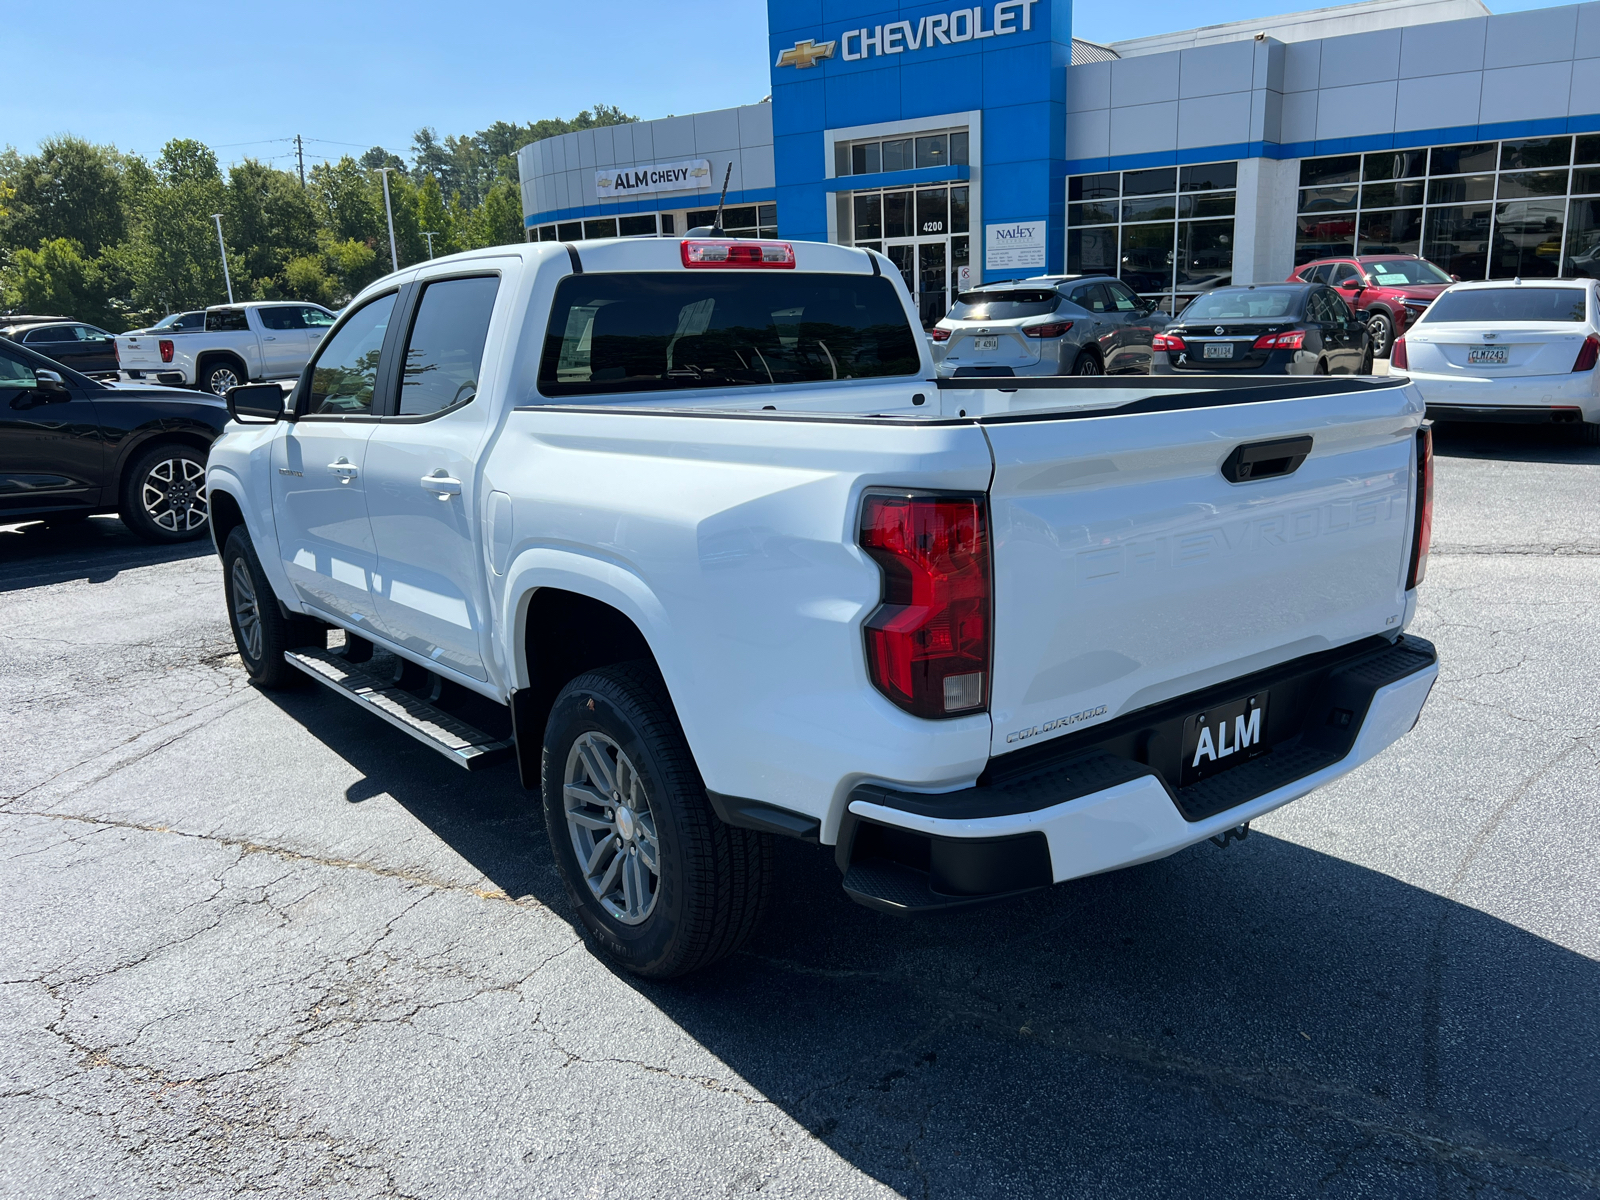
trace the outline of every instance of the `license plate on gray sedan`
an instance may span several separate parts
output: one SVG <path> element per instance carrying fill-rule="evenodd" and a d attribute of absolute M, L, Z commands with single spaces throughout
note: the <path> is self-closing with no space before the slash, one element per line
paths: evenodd
<path fill-rule="evenodd" d="M 972 338 L 972 348 L 977 351 L 993 351 L 998 349 L 999 341 L 998 336 L 979 336 Z"/>
<path fill-rule="evenodd" d="M 1231 359 L 1234 355 L 1234 345 L 1230 342 L 1206 343 L 1203 348 L 1203 359 Z"/>
<path fill-rule="evenodd" d="M 1507 348 L 1499 346 L 1493 347 L 1486 346 L 1468 348 L 1468 361 L 1470 365 L 1487 364 L 1505 364 L 1507 360 Z"/>

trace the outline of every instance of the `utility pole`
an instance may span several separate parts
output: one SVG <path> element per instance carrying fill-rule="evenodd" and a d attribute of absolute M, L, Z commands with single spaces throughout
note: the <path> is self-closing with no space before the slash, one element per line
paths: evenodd
<path fill-rule="evenodd" d="M 234 303 L 234 298 L 226 256 L 226 250 L 221 223 L 221 213 L 212 215 L 215 222 L 228 296 L 228 301 L 230 305 Z"/>
<path fill-rule="evenodd" d="M 305 177 L 303 155 L 303 139 L 298 133 L 295 138 L 298 167 L 299 179 L 301 187 L 305 188 Z"/>
<path fill-rule="evenodd" d="M 428 255 L 429 259 L 433 259 L 432 237 L 437 236 L 436 231 L 421 231 L 423 236 L 427 239 Z"/>
<path fill-rule="evenodd" d="M 391 167 L 378 168 L 382 176 L 384 197 L 391 251 L 392 270 L 398 271 L 398 263 L 389 187 L 387 177 L 389 172 L 396 169 Z"/>

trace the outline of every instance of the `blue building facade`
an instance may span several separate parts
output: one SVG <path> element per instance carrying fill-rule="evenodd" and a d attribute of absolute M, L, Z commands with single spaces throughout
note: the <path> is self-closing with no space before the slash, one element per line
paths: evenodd
<path fill-rule="evenodd" d="M 549 138 L 521 150 L 524 213 L 531 239 L 676 234 L 708 222 L 725 178 L 729 232 L 870 246 L 895 262 L 931 324 L 958 290 L 976 283 L 1046 273 L 1110 272 L 1171 310 L 1220 283 L 1278 281 L 1310 259 L 1373 253 L 1422 254 L 1463 279 L 1600 273 L 1600 2 L 1493 16 L 1479 0 L 1379 0 L 1095 46 L 1071 37 L 1071 0 L 992 0 L 972 8 L 866 0 L 768 0 L 770 100 L 754 105 Z"/>

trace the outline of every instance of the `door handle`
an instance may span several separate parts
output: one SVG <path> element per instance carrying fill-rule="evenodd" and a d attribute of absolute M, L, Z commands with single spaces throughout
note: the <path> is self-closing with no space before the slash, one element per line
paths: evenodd
<path fill-rule="evenodd" d="M 328 464 L 328 471 L 340 477 L 341 484 L 348 485 L 358 474 L 358 468 L 349 462 L 347 457 L 342 456 L 338 461 Z"/>
<path fill-rule="evenodd" d="M 440 501 L 447 503 L 451 496 L 461 494 L 462 488 L 461 480 L 448 476 L 441 467 L 430 475 L 422 477 L 420 482 L 423 489 L 435 493 Z"/>
<path fill-rule="evenodd" d="M 267 336 L 263 335 L 263 340 L 268 341 L 273 341 L 278 340 L 273 336 Z"/>

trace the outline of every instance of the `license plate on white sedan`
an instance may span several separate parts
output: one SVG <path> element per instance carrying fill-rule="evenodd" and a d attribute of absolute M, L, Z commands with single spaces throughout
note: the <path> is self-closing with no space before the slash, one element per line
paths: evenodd
<path fill-rule="evenodd" d="M 1205 344 L 1203 348 L 1203 359 L 1232 359 L 1234 355 L 1234 345 L 1230 342 L 1215 342 Z"/>
<path fill-rule="evenodd" d="M 999 342 L 998 336 L 978 336 L 972 338 L 972 348 L 977 351 L 991 351 L 998 350 Z"/>
<path fill-rule="evenodd" d="M 1486 346 L 1468 348 L 1468 365 L 1491 364 L 1505 364 L 1507 360 L 1507 348 L 1502 346 L 1491 347 Z"/>

